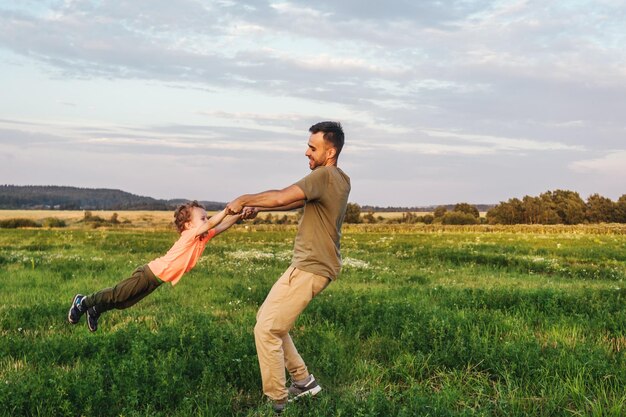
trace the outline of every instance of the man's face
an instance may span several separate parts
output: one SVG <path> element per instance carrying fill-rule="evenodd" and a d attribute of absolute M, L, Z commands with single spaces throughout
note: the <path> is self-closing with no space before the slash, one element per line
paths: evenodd
<path fill-rule="evenodd" d="M 308 147 L 305 154 L 309 159 L 309 166 L 311 171 L 320 166 L 324 166 L 329 158 L 332 154 L 330 150 L 333 149 L 326 142 L 323 137 L 324 133 L 323 132 L 319 132 L 310 135 L 308 143 Z"/>

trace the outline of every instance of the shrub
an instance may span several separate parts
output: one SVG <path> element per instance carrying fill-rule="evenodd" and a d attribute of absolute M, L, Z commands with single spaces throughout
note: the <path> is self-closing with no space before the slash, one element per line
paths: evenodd
<path fill-rule="evenodd" d="M 478 209 L 474 206 L 467 203 L 459 203 L 457 204 L 456 204 L 453 210 L 455 212 L 459 212 L 472 215 L 473 217 L 477 218 L 481 217 L 480 216 Z"/>
<path fill-rule="evenodd" d="M 43 218 L 42 223 L 43 227 L 52 228 L 60 228 L 65 227 L 67 226 L 65 221 L 64 220 L 52 217 L 49 217 L 44 219 Z"/>
<path fill-rule="evenodd" d="M 367 222 L 365 223 L 373 224 L 377 223 L 377 220 L 374 215 L 373 212 L 369 211 L 366 215 L 363 216 L 363 221 Z"/>
<path fill-rule="evenodd" d="M 347 223 L 351 223 L 355 224 L 357 223 L 361 223 L 361 209 L 359 205 L 355 203 L 348 203 L 347 206 L 344 221 Z"/>
<path fill-rule="evenodd" d="M 80 221 L 82 222 L 92 227 L 92 228 L 96 228 L 106 226 L 114 226 L 120 224 L 118 213 L 113 213 L 109 219 L 105 219 L 99 216 L 91 214 L 93 213 L 88 210 L 84 212 L 84 218 Z M 122 223 L 127 224 L 132 223 L 128 220 L 126 220 Z"/>
<path fill-rule="evenodd" d="M 471 214 L 456 211 L 458 212 L 452 211 L 454 212 L 447 212 L 442 218 L 442 224 L 449 225 L 460 225 L 477 224 L 479 220 Z"/>
<path fill-rule="evenodd" d="M 15 228 L 40 227 L 42 226 L 33 220 L 24 218 L 13 218 L 11 219 L 0 220 L 0 228 L 14 229 Z"/>
<path fill-rule="evenodd" d="M 291 224 L 290 221 L 289 217 L 285 214 L 281 217 L 277 217 L 275 221 L 276 224 Z"/>
<path fill-rule="evenodd" d="M 432 224 L 434 221 L 434 216 L 430 214 L 427 214 L 423 216 L 418 216 L 417 221 L 426 224 Z"/>
<path fill-rule="evenodd" d="M 404 212 L 402 216 L 402 221 L 401 219 L 400 223 L 413 224 L 417 222 L 418 220 L 418 216 L 415 214 L 411 212 Z"/>
<path fill-rule="evenodd" d="M 447 208 L 444 206 L 437 206 L 433 212 L 433 215 L 435 219 L 441 219 L 447 212 Z"/>

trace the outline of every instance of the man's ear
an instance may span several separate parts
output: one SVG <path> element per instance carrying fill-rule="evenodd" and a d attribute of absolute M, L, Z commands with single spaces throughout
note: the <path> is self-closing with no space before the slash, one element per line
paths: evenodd
<path fill-rule="evenodd" d="M 337 151 L 335 147 L 331 147 L 327 149 L 327 158 L 330 159 L 335 158 Z"/>

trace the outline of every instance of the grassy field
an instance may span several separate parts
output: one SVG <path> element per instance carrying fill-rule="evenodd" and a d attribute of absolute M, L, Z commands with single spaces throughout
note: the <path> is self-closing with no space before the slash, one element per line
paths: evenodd
<path fill-rule="evenodd" d="M 341 278 L 315 299 L 298 321 L 292 336 L 311 370 L 324 388 L 319 397 L 291 405 L 285 416 L 626 416 L 626 227 L 505 227 L 367 226 L 346 226 L 343 238 L 344 271 Z M 295 228 L 291 226 L 237 226 L 210 243 L 196 268 L 175 287 L 165 285 L 134 307 L 102 316 L 98 333 L 89 333 L 83 320 L 77 327 L 67 324 L 66 313 L 73 295 L 113 285 L 136 267 L 164 253 L 177 237 L 166 229 L 34 229 L 0 230 L 0 415 L 80 416 L 242 416 L 273 415 L 262 395 L 252 333 L 256 311 L 276 278 L 288 266 Z"/>

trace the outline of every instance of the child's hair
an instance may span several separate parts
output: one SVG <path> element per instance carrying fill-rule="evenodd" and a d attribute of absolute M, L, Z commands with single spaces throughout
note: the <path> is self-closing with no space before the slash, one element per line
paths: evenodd
<path fill-rule="evenodd" d="M 174 217 L 175 218 L 174 222 L 177 229 L 178 233 L 182 233 L 185 229 L 185 223 L 191 219 L 192 208 L 197 207 L 202 209 L 206 208 L 200 204 L 195 200 L 190 202 L 181 205 L 175 210 Z"/>

